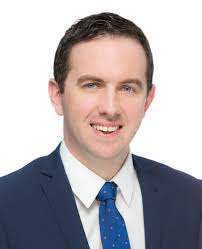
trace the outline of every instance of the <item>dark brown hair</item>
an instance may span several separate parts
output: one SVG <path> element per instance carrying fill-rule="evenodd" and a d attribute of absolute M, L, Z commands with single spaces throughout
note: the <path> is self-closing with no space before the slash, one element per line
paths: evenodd
<path fill-rule="evenodd" d="M 128 37 L 134 39 L 141 44 L 145 52 L 147 61 L 146 80 L 147 78 L 147 93 L 151 88 L 152 84 L 153 70 L 153 59 L 151 49 L 148 41 L 146 37 L 140 28 L 131 21 L 120 16 L 116 14 L 112 13 L 105 12 L 105 13 L 96 14 L 85 17 L 79 20 L 75 23 L 66 31 L 59 44 L 55 54 L 54 67 L 54 75 L 55 79 L 59 86 L 61 94 L 64 92 L 64 82 L 66 78 L 70 68 L 70 55 L 72 47 L 80 42 L 85 41 L 91 40 L 97 37 L 106 36 L 108 35 L 113 36 L 117 36 Z"/>

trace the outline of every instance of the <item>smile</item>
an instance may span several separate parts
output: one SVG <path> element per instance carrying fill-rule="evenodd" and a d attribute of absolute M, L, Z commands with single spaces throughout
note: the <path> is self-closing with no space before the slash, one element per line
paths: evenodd
<path fill-rule="evenodd" d="M 110 134 L 115 133 L 121 128 L 123 127 L 121 126 L 104 126 L 95 124 L 91 124 L 91 125 L 95 131 L 98 131 L 104 134 Z"/>

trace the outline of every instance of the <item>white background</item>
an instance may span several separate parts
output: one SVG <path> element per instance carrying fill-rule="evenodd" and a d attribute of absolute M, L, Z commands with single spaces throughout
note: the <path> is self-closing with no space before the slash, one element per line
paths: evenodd
<path fill-rule="evenodd" d="M 0 134 L 0 175 L 5 175 L 21 167 L 35 158 L 50 153 L 62 139 L 62 118 L 56 116 L 48 98 L 47 85 L 48 81 L 53 75 L 52 70 L 55 51 L 59 41 L 65 31 L 75 20 L 90 14 L 106 11 L 115 12 L 133 21 L 142 28 L 149 40 L 153 51 L 155 65 L 154 82 L 157 88 L 156 97 L 149 111 L 144 120 L 141 128 L 131 144 L 132 152 L 164 163 L 202 179 L 202 161 L 201 154 L 202 134 L 201 130 L 202 124 L 202 61 L 202 19 L 200 1 L 172 0 L 166 1 L 158 0 L 124 1 L 110 0 L 61 1 L 63 0 L 48 1 L 8 0 L 0 3 Z"/>

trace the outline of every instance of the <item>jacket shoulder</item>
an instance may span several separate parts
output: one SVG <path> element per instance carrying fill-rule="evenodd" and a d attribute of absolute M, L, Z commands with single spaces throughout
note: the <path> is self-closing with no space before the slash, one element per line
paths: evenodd
<path fill-rule="evenodd" d="M 58 159 L 59 151 L 59 145 L 52 153 L 46 156 L 40 157 L 32 161 L 23 167 L 7 175 L 0 177 L 0 194 L 5 194 L 9 192 L 14 192 L 19 190 L 23 190 L 24 187 L 26 192 L 26 190 L 25 186 L 29 188 L 30 187 L 32 187 L 37 184 L 40 180 L 39 175 L 40 172 L 47 168 L 48 168 L 52 167 L 49 165 L 56 165 L 53 161 Z"/>
<path fill-rule="evenodd" d="M 133 161 L 136 168 L 141 171 L 148 172 L 153 177 L 154 181 L 158 182 L 159 183 L 166 188 L 173 189 L 177 190 L 176 189 L 176 188 L 180 191 L 187 191 L 197 195 L 200 194 L 202 198 L 202 180 L 198 179 L 195 177 L 182 171 L 175 169 L 169 166 L 159 162 L 149 159 L 135 155 L 133 155 Z"/>

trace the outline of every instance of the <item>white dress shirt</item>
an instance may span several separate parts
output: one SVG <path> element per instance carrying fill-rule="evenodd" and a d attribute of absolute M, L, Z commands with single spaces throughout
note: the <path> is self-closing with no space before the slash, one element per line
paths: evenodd
<path fill-rule="evenodd" d="M 75 197 L 76 203 L 83 227 L 90 247 L 90 249 L 102 249 L 102 244 L 100 235 L 99 220 L 99 202 L 95 199 L 98 193 L 106 181 L 90 170 L 73 156 L 67 148 L 63 140 L 60 147 L 60 154 L 68 178 Z M 129 154 L 124 164 L 117 174 L 113 178 L 111 181 L 115 182 L 118 186 L 117 191 L 116 204 L 117 208 L 124 219 L 127 228 L 131 249 L 145 249 L 144 219 L 143 214 L 142 196 L 138 179 L 133 165 L 131 152 Z"/>

